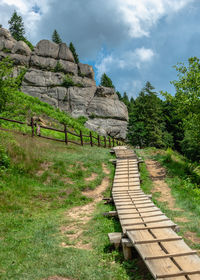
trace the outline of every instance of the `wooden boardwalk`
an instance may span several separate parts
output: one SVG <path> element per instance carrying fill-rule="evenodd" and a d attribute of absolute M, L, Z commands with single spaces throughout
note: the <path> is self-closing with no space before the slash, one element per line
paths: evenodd
<path fill-rule="evenodd" d="M 189 279 L 194 280 L 200 280 L 200 259 L 195 251 L 191 250 L 181 237 L 175 233 L 176 226 L 151 200 L 149 196 L 144 193 L 140 187 L 140 179 L 138 165 L 138 159 L 133 151 L 121 146 L 114 148 L 117 159 L 116 165 L 116 169 L 112 192 L 113 199 L 115 204 L 118 216 L 122 227 L 123 235 L 129 238 L 130 241 L 144 261 L 154 279 L 181 280 Z"/>

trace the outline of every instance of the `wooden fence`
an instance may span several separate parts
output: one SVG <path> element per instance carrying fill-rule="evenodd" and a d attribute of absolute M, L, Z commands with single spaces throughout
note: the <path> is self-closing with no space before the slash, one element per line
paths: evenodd
<path fill-rule="evenodd" d="M 31 128 L 31 136 L 34 137 L 39 137 L 51 140 L 65 143 L 67 145 L 70 143 L 83 146 L 84 145 L 90 145 L 91 147 L 95 146 L 107 148 L 105 147 L 113 147 L 123 145 L 123 142 L 118 140 L 113 137 L 107 137 L 98 135 L 96 136 L 92 135 L 91 131 L 89 135 L 84 135 L 81 130 L 80 130 L 79 134 L 78 134 L 67 129 L 67 125 L 65 123 L 63 126 L 63 130 L 50 127 L 41 125 L 36 121 L 35 121 L 33 117 L 31 118 L 30 123 L 13 120 L 1 117 L 0 116 L 0 120 L 2 120 L 23 125 L 26 125 Z M 45 136 L 41 134 L 41 129 L 49 130 L 61 133 L 65 134 L 64 135 L 63 139 L 54 138 Z M 73 135 L 73 138 L 77 138 L 77 142 L 71 139 L 69 139 L 69 135 Z M 0 127 L 1 130 L 16 132 L 16 131 L 11 130 L 4 128 Z M 85 139 L 89 139 L 86 142 Z"/>

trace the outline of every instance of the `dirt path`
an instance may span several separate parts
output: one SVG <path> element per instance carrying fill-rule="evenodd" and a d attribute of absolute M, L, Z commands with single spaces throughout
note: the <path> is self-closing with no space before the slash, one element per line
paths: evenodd
<path fill-rule="evenodd" d="M 166 204 L 170 210 L 173 210 L 178 212 L 182 215 L 179 217 L 174 217 L 174 221 L 179 223 L 186 223 L 189 222 L 188 218 L 184 216 L 184 210 L 176 206 L 176 202 L 174 197 L 173 197 L 171 193 L 171 189 L 168 186 L 165 181 L 166 174 L 166 170 L 156 161 L 148 159 L 149 160 L 145 160 L 146 166 L 151 178 L 153 182 L 153 186 L 152 193 L 159 193 L 159 197 L 155 199 L 159 200 L 158 201 L 166 203 Z M 196 232 L 185 231 L 187 232 L 184 232 L 183 236 L 190 241 L 195 244 L 199 244 L 200 242 L 200 238 L 196 236 Z M 182 225 L 180 224 L 180 228 Z"/>
<path fill-rule="evenodd" d="M 146 163 L 147 169 L 153 182 L 153 186 L 154 186 L 152 190 L 153 193 L 158 193 L 161 195 L 156 199 L 159 201 L 167 203 L 169 208 L 176 211 L 184 211 L 181 209 L 176 207 L 175 204 L 175 199 L 172 195 L 171 193 L 171 189 L 168 186 L 165 181 L 166 173 L 165 169 L 157 162 L 153 160 L 146 160 L 145 163 Z"/>
<path fill-rule="evenodd" d="M 97 203 L 101 201 L 103 197 L 102 193 L 108 188 L 109 184 L 109 178 L 105 176 L 101 183 L 96 189 L 83 192 L 81 193 L 84 195 L 88 197 L 93 199 L 94 200 L 90 203 L 86 205 L 82 206 L 78 206 L 71 209 L 66 213 L 66 217 L 69 225 L 61 227 L 61 231 L 63 235 L 67 236 L 68 242 L 63 242 L 60 246 L 67 248 L 67 247 L 71 247 L 90 250 L 91 249 L 91 244 L 87 243 L 85 244 L 81 238 L 86 226 L 86 225 L 92 217 L 94 211 Z M 102 166 L 104 173 L 108 175 L 111 172 L 107 169 L 106 165 L 103 164 Z"/>

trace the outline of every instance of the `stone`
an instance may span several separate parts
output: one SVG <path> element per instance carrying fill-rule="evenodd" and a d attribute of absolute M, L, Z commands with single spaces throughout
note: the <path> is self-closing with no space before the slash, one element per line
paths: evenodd
<path fill-rule="evenodd" d="M 100 97 L 108 98 L 112 99 L 119 100 L 118 95 L 116 93 L 114 88 L 105 87 L 101 86 L 99 86 L 96 91 L 95 96 Z"/>
<path fill-rule="evenodd" d="M 4 37 L 6 39 L 11 39 L 14 37 L 12 37 L 10 32 L 6 29 L 4 28 L 0 28 L 0 37 Z"/>
<path fill-rule="evenodd" d="M 95 77 L 93 67 L 87 64 L 85 64 L 79 63 L 78 65 L 81 76 L 82 75 L 85 77 L 89 78 L 93 80 L 94 80 L 94 75 Z"/>
<path fill-rule="evenodd" d="M 35 51 L 36 56 L 37 55 L 47 57 L 51 57 L 57 59 L 58 57 L 59 49 L 59 45 L 51 41 L 47 40 L 41 40 L 41 42 L 40 40 L 36 46 Z"/>
<path fill-rule="evenodd" d="M 117 138 L 124 139 L 126 138 L 127 128 L 127 121 L 118 120 L 110 118 L 106 119 L 102 118 L 96 118 L 92 119 L 88 119 L 88 120 L 85 124 L 85 125 L 87 128 L 97 132 L 98 133 L 104 136 L 108 136 L 107 135 Z"/>
<path fill-rule="evenodd" d="M 32 67 L 36 67 L 40 69 L 51 70 L 52 70 L 56 67 L 57 61 L 58 60 L 48 57 L 44 57 L 36 55 L 32 55 L 30 59 L 30 64 Z"/>
<path fill-rule="evenodd" d="M 40 70 L 32 68 L 29 68 L 24 77 L 23 85 L 31 85 L 43 87 L 48 87 L 62 85 L 64 76 L 62 73 L 56 73 L 45 71 Z"/>
<path fill-rule="evenodd" d="M 17 54 L 9 54 L 9 56 L 13 61 L 15 65 L 19 65 L 28 67 L 29 65 L 29 63 L 30 57 L 28 56 Z"/>
<path fill-rule="evenodd" d="M 87 116 L 86 109 L 94 96 L 96 89 L 95 87 L 86 88 L 72 87 L 71 87 L 68 89 L 69 91 L 70 105 L 71 115 L 76 118 L 80 116 Z"/>
<path fill-rule="evenodd" d="M 57 108 L 58 108 L 58 100 L 50 97 L 48 95 L 44 94 L 45 95 L 41 95 L 41 101 L 48 103 L 48 104 Z"/>
<path fill-rule="evenodd" d="M 16 42 L 16 43 L 12 49 L 12 53 L 23 55 L 30 56 L 31 52 L 32 52 L 31 50 L 26 43 L 22 41 L 20 41 Z"/>
<path fill-rule="evenodd" d="M 87 114 L 90 116 L 106 117 L 128 121 L 128 111 L 126 105 L 122 102 L 118 100 L 95 96 L 90 103 L 87 109 Z"/>
<path fill-rule="evenodd" d="M 85 77 L 83 78 L 79 76 L 76 76 L 76 75 L 72 77 L 72 79 L 75 84 L 80 84 L 84 86 L 82 87 L 96 87 L 96 83 L 95 80 L 90 79 Z"/>
<path fill-rule="evenodd" d="M 41 96 L 45 94 L 47 94 L 47 88 L 45 87 L 40 87 L 30 86 L 22 85 L 21 90 L 23 92 L 33 97 L 36 97 L 40 99 L 40 100 L 42 99 Z"/>
<path fill-rule="evenodd" d="M 59 43 L 59 51 L 58 58 L 64 60 L 69 61 L 75 63 L 75 61 L 73 55 L 71 51 L 67 46 L 65 43 L 61 43 L 60 45 Z"/>
<path fill-rule="evenodd" d="M 76 64 L 72 62 L 63 60 L 60 59 L 59 62 L 62 68 L 63 68 L 63 72 L 68 73 L 72 73 L 70 74 L 77 75 L 78 73 L 78 68 Z"/>
<path fill-rule="evenodd" d="M 11 51 L 15 45 L 15 40 L 10 40 L 3 38 L 5 37 L 0 37 L 0 50 L 7 50 Z"/>

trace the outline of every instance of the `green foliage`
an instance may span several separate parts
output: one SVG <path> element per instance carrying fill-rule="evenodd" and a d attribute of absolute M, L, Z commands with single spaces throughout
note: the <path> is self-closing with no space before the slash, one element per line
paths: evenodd
<path fill-rule="evenodd" d="M 162 116 L 163 109 L 163 105 L 162 101 L 158 98 L 153 86 L 148 81 L 145 86 L 138 96 L 134 102 L 133 98 L 131 102 L 132 106 L 131 111 L 129 118 L 129 125 L 128 138 L 131 144 L 142 147 L 146 147 L 150 146 L 159 147 L 172 146 L 172 136 L 166 132 L 164 119 Z M 124 94 L 124 102 L 128 103 L 128 99 L 126 94 Z"/>
<path fill-rule="evenodd" d="M 64 78 L 64 80 L 62 84 L 62 86 L 66 87 L 67 88 L 75 86 L 75 84 L 72 79 L 72 77 L 68 74 L 66 74 Z"/>
<path fill-rule="evenodd" d="M 79 62 L 79 58 L 75 48 L 72 42 L 70 42 L 69 48 L 71 51 L 74 57 L 75 63 L 78 64 Z"/>
<path fill-rule="evenodd" d="M 25 30 L 23 21 L 21 16 L 18 15 L 16 11 L 13 12 L 15 13 L 13 13 L 11 18 L 8 22 L 9 24 L 9 31 L 10 31 L 12 36 L 18 41 L 23 39 L 24 38 Z"/>
<path fill-rule="evenodd" d="M 5 53 L 11 53 L 11 50 L 6 48 L 4 48 L 1 50 Z"/>
<path fill-rule="evenodd" d="M 78 87 L 82 88 L 84 86 L 80 83 L 75 83 L 72 78 L 73 77 L 69 74 L 66 74 L 62 84 L 62 86 L 63 86 L 67 88 L 76 86 L 74 87 Z"/>
<path fill-rule="evenodd" d="M 53 42 L 58 44 L 62 43 L 61 37 L 60 36 L 57 31 L 58 30 L 54 30 L 52 36 L 52 40 Z"/>
<path fill-rule="evenodd" d="M 9 58 L 6 58 L 1 61 L 0 62 L 0 113 L 4 110 L 5 110 L 7 103 L 11 101 L 11 98 L 13 93 L 17 88 L 16 78 L 12 78 L 13 67 L 13 63 L 12 62 Z"/>
<path fill-rule="evenodd" d="M 174 67 L 178 73 L 178 79 L 171 82 L 175 86 L 176 93 L 174 97 L 167 93 L 162 93 L 166 100 L 167 107 L 169 117 L 168 126 L 171 131 L 173 130 L 173 134 L 175 141 L 175 147 L 189 158 L 193 160 L 200 160 L 200 97 L 200 61 L 197 57 L 193 57 L 188 59 L 188 65 L 186 66 L 181 63 Z"/>
<path fill-rule="evenodd" d="M 115 88 L 113 84 L 111 79 L 105 74 L 107 73 L 104 73 L 101 78 L 101 80 L 100 85 L 106 87 Z"/>
<path fill-rule="evenodd" d="M 21 39 L 21 40 L 25 42 L 31 50 L 32 52 L 34 49 L 34 47 L 31 42 L 24 37 Z"/>
<path fill-rule="evenodd" d="M 4 169 L 9 167 L 10 163 L 10 159 L 7 154 L 4 147 L 0 144 L 0 171 Z"/>
<path fill-rule="evenodd" d="M 58 61 L 54 69 L 52 70 L 55 72 L 63 72 L 64 69 L 63 68 L 60 62 Z"/>

